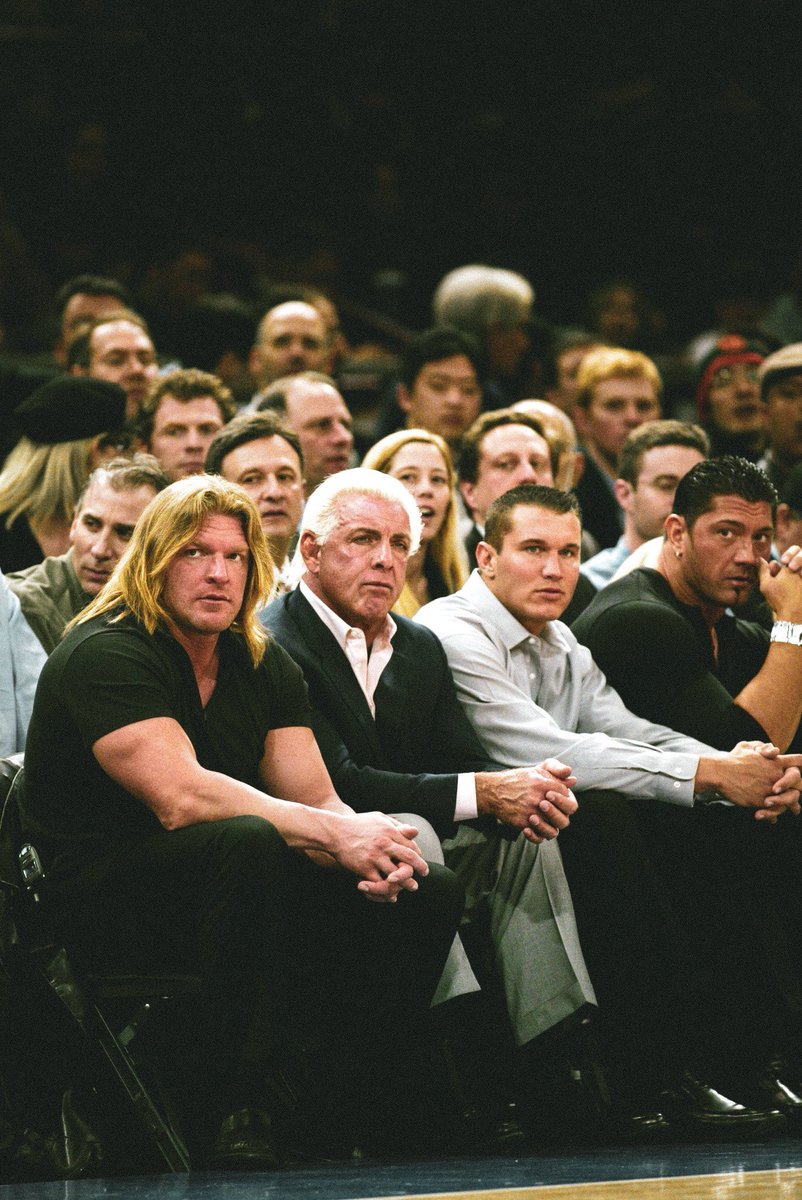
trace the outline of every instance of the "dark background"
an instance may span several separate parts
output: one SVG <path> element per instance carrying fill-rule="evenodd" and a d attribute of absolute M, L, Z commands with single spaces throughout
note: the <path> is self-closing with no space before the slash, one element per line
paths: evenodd
<path fill-rule="evenodd" d="M 210 6 L 178 0 L 8 0 L 0 5 L 0 187 L 5 238 L 0 243 L 0 314 L 11 343 L 32 337 L 47 290 L 83 269 L 115 272 L 146 293 L 164 264 L 194 248 L 206 255 L 205 278 L 187 283 L 254 296 L 263 279 L 308 279 L 416 327 L 426 324 L 432 287 L 450 267 L 475 260 L 512 267 L 532 279 L 542 316 L 564 324 L 584 321 L 587 289 L 615 275 L 633 276 L 665 315 L 668 338 L 683 339 L 711 322 L 712 301 L 733 282 L 766 295 L 784 290 L 793 276 L 802 230 L 800 137 L 802 101 L 798 2 L 622 2 L 411 0 L 231 0 Z"/>

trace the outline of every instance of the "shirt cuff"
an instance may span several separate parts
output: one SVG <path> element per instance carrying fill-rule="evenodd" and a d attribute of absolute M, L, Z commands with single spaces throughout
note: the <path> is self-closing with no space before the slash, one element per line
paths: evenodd
<path fill-rule="evenodd" d="M 475 777 L 473 773 L 459 773 L 458 778 L 454 821 L 474 819 L 478 818 Z"/>

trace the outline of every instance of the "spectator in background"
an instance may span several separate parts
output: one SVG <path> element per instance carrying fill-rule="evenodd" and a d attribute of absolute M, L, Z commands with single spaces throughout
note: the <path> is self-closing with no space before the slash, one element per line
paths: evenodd
<path fill-rule="evenodd" d="M 493 501 L 511 488 L 526 482 L 552 485 L 553 481 L 553 465 L 550 447 L 537 420 L 511 408 L 480 414 L 463 439 L 458 466 L 460 491 L 472 521 L 472 526 L 464 541 L 470 569 L 475 566 L 474 550 L 484 535 L 485 514 Z"/>
<path fill-rule="evenodd" d="M 174 370 L 160 377 L 147 394 L 138 425 L 138 435 L 150 453 L 158 459 L 170 481 L 203 472 L 206 456 L 213 438 L 234 415 L 235 407 L 231 394 L 216 376 L 192 368 Z"/>
<path fill-rule="evenodd" d="M 665 521 L 673 507 L 674 495 L 678 482 L 690 469 L 707 456 L 709 448 L 707 436 L 699 426 L 673 420 L 659 420 L 645 423 L 630 434 L 622 451 L 618 477 L 614 484 L 615 495 L 624 515 L 624 531 L 615 546 L 605 548 L 581 565 L 580 569 L 597 590 L 605 586 L 628 556 L 648 541 L 662 535 Z"/>
<path fill-rule="evenodd" d="M 47 557 L 42 562 L 8 576 L 8 585 L 18 598 L 24 615 L 48 655 L 61 640 L 66 625 L 97 595 L 108 580 L 127 546 L 139 517 L 151 499 L 169 483 L 157 460 L 150 455 L 136 454 L 132 459 L 117 458 L 95 469 L 78 500 L 69 534 L 70 549 L 63 555 Z"/>
<path fill-rule="evenodd" d="M 303 511 L 304 495 L 304 472 L 302 451 L 297 436 L 283 426 L 276 411 L 239 414 L 216 434 L 209 448 L 205 465 L 207 473 L 220 475 L 227 480 L 238 484 L 248 492 L 257 507 L 263 529 L 277 574 L 277 587 L 279 591 L 287 590 L 292 584 L 289 562 L 289 555 Z"/>
<path fill-rule="evenodd" d="M 256 340 L 251 350 L 249 362 L 250 369 L 260 393 L 255 399 L 257 406 L 267 386 L 278 379 L 310 370 L 322 371 L 328 363 L 328 336 L 325 322 L 319 311 L 310 304 L 300 301 L 287 301 L 268 310 L 259 323 Z"/>
<path fill-rule="evenodd" d="M 342 396 L 331 377 L 312 371 L 304 371 L 297 375 L 280 378 L 268 387 L 258 405 L 258 411 L 273 410 L 280 415 L 284 424 L 298 437 L 302 450 L 305 472 L 307 497 L 326 477 L 349 467 L 354 442 L 352 417 Z"/>
<path fill-rule="evenodd" d="M 486 408 L 499 408 L 522 397 L 528 389 L 524 361 L 532 345 L 531 328 L 535 291 L 524 277 L 512 271 L 480 264 L 472 264 L 451 270 L 438 284 L 432 302 L 435 324 L 454 327 L 474 337 L 481 347 L 486 367 L 486 377 L 482 380 Z"/>
<path fill-rule="evenodd" d="M 759 463 L 777 489 L 781 488 L 790 469 L 802 459 L 802 343 L 798 342 L 784 347 L 763 360 L 758 370 L 762 398 L 766 406 L 766 430 L 767 444 L 765 452 Z"/>
<path fill-rule="evenodd" d="M 590 350 L 599 348 L 603 345 L 595 335 L 582 330 L 569 330 L 558 336 L 554 341 L 551 352 L 544 358 L 544 395 L 547 400 L 571 416 L 577 399 L 577 375 L 583 359 Z"/>
<path fill-rule="evenodd" d="M 126 417 L 130 420 L 138 416 L 148 388 L 159 372 L 156 352 L 145 322 L 138 314 L 128 310 L 118 310 L 115 314 L 105 315 L 77 334 L 67 348 L 67 368 L 72 375 L 104 380 L 121 386 L 126 395 Z"/>
<path fill-rule="evenodd" d="M 768 353 L 762 342 L 748 340 L 738 334 L 727 334 L 718 338 L 699 364 L 696 402 L 699 420 L 709 434 L 711 445 L 711 455 L 736 454 L 755 462 L 760 457 L 765 441 L 765 419 L 766 407 L 761 398 L 758 369 Z"/>
<path fill-rule="evenodd" d="M 444 439 L 452 449 L 457 450 L 466 431 L 479 414 L 482 401 L 481 368 L 478 348 L 472 337 L 441 326 L 426 331 L 415 338 L 403 356 L 397 392 L 398 405 L 406 417 L 406 428 L 411 429 L 426 429 Z"/>
<path fill-rule="evenodd" d="M 83 274 L 70 279 L 63 284 L 56 295 L 55 303 L 56 317 L 59 327 L 58 336 L 53 348 L 53 359 L 66 369 L 68 347 L 82 326 L 94 323 L 101 317 L 121 309 L 131 310 L 133 306 L 133 298 L 129 290 L 117 280 L 103 276 L 91 274 Z"/>
<path fill-rule="evenodd" d="M 177 331 L 176 348 L 180 360 L 184 366 L 199 369 L 217 376 L 231 392 L 239 408 L 248 403 L 253 391 L 253 381 L 248 368 L 248 361 L 256 330 L 256 320 L 249 305 L 235 296 L 227 294 L 211 294 L 201 298 L 184 314 Z"/>
<path fill-rule="evenodd" d="M 573 417 L 585 451 L 585 468 L 575 490 L 582 508 L 584 524 L 601 548 L 615 545 L 623 530 L 623 515 L 614 495 L 614 484 L 619 472 L 620 453 L 630 432 L 645 422 L 659 417 L 662 382 L 655 364 L 641 352 L 612 348 L 601 348 L 589 352 L 582 361 L 577 381 L 578 391 Z"/>
<path fill-rule="evenodd" d="M 369 450 L 361 465 L 390 475 L 399 480 L 413 496 L 419 508 L 422 520 L 421 546 L 408 560 L 404 587 L 392 610 L 410 618 L 426 602 L 458 590 L 465 581 L 467 574 L 457 526 L 455 476 L 449 447 L 442 437 L 423 429 L 410 429 L 388 435 Z"/>
<path fill-rule="evenodd" d="M 48 556 L 65 553 L 69 547 L 69 532 L 77 501 L 91 471 L 102 461 L 127 448 L 131 438 L 122 432 L 125 415 L 125 393 L 117 385 L 97 380 L 64 377 L 50 381 L 27 398 L 16 412 L 23 434 L 0 471 L 0 568 L 6 572 L 20 570 Z"/>

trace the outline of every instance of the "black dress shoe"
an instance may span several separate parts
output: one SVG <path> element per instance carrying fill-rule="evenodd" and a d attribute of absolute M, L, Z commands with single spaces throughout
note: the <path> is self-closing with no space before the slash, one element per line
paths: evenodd
<path fill-rule="evenodd" d="M 521 1151 L 527 1138 L 517 1118 L 516 1107 L 511 1102 L 498 1111 L 483 1111 L 479 1109 L 468 1109 L 461 1114 L 456 1140 L 463 1152 L 490 1155 L 513 1155 Z"/>
<path fill-rule="evenodd" d="M 219 1133 L 209 1156 L 208 1167 L 212 1170 L 247 1170 L 254 1171 L 274 1169 L 279 1163 L 272 1144 L 270 1117 L 260 1109 L 244 1108 L 226 1117 L 221 1125 Z"/>
<path fill-rule="evenodd" d="M 802 1097 L 793 1086 L 783 1080 L 782 1076 L 784 1068 L 782 1063 L 772 1061 L 757 1077 L 738 1089 L 739 1095 L 749 1103 L 758 1108 L 779 1110 L 785 1117 L 790 1130 L 797 1134 L 802 1128 Z"/>
<path fill-rule="evenodd" d="M 660 1097 L 660 1106 L 675 1132 L 697 1138 L 719 1140 L 763 1140 L 783 1134 L 787 1129 L 787 1121 L 781 1111 L 749 1108 L 728 1098 L 707 1084 L 696 1079 L 685 1071 L 674 1088 L 664 1091 Z"/>

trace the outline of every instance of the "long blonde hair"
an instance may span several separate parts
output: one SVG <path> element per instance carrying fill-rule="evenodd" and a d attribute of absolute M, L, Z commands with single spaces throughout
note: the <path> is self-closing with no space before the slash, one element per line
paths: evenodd
<path fill-rule="evenodd" d="M 384 437 L 370 448 L 364 458 L 362 465 L 388 474 L 394 458 L 401 448 L 410 443 L 421 443 L 434 445 L 441 455 L 445 464 L 450 492 L 450 498 L 445 517 L 438 532 L 426 548 L 441 574 L 449 592 L 457 591 L 465 582 L 467 573 L 458 533 L 455 487 L 455 475 L 451 453 L 447 443 L 439 435 L 423 429 L 409 429 L 397 431 Z M 393 609 L 403 615 L 413 615 L 420 606 L 407 584 Z"/>
<path fill-rule="evenodd" d="M 268 636 L 256 615 L 273 591 L 275 571 L 256 507 L 244 489 L 217 476 L 194 475 L 175 482 L 154 497 L 140 516 L 129 544 L 108 582 L 94 599 L 67 627 L 80 624 L 96 616 L 122 608 L 115 620 L 132 613 L 151 634 L 169 621 L 169 614 L 162 603 L 167 571 L 176 554 L 196 536 L 207 517 L 217 515 L 232 516 L 240 521 L 250 552 L 248 576 L 241 608 L 231 628 L 242 635 L 254 666 L 261 661 Z"/>
<path fill-rule="evenodd" d="M 8 456 L 0 474 L 0 514 L 5 514 L 5 524 L 8 529 L 18 517 L 24 516 L 35 526 L 57 521 L 71 522 L 77 502 L 90 473 L 90 457 L 95 438 L 41 445 L 23 435 Z"/>

